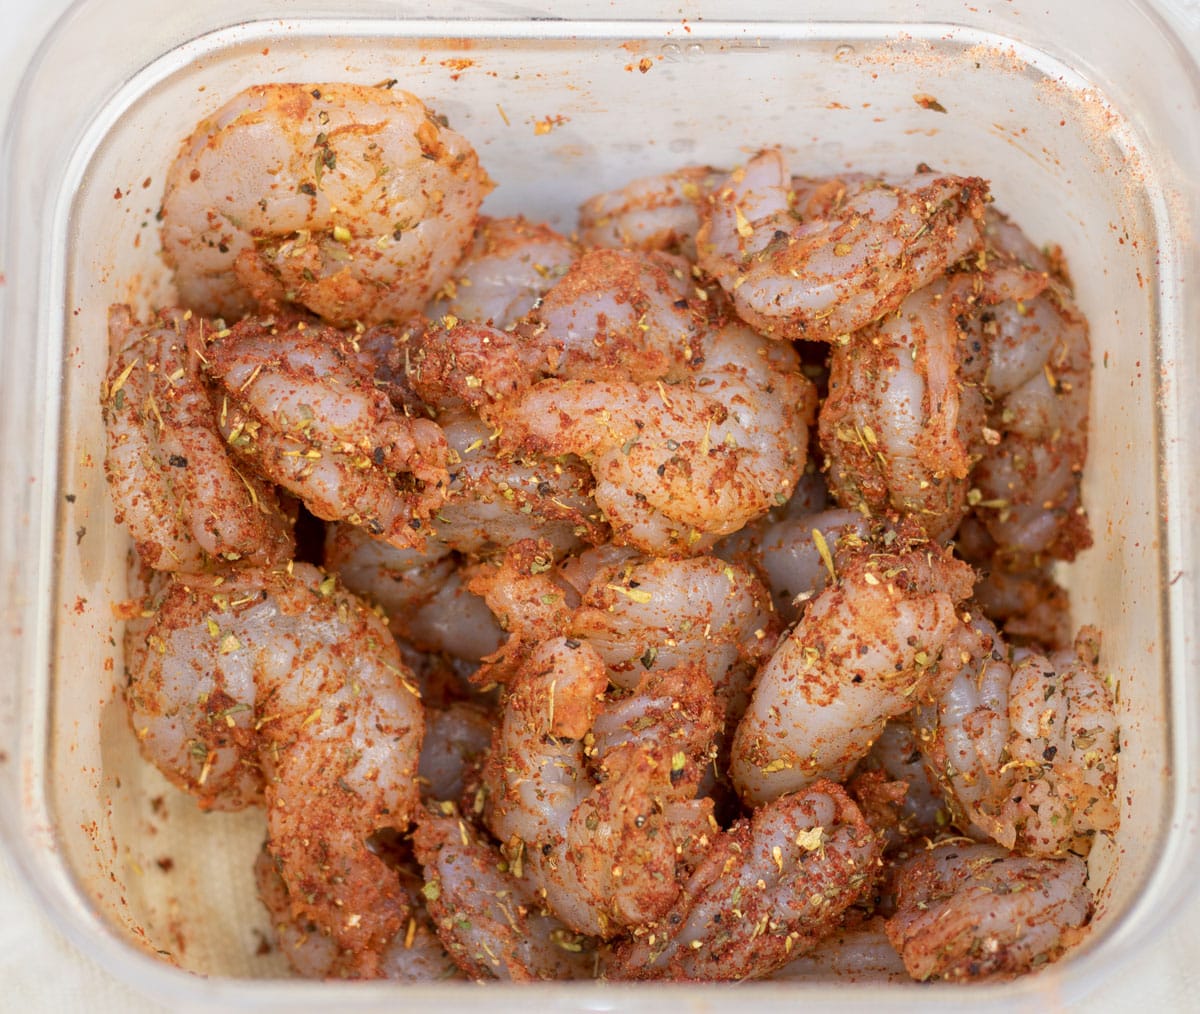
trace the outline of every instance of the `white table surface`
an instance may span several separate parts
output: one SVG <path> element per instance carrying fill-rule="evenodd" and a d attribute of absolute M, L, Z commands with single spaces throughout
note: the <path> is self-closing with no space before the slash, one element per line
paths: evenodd
<path fill-rule="evenodd" d="M 15 867 L 0 848 L 0 1012 L 41 1010 L 102 1012 L 111 1011 L 134 1012 L 160 1010 L 154 1002 L 121 983 L 71 946 L 37 907 L 26 887 L 19 881 Z M 1086 1004 L 1088 1011 L 1200 1011 L 1200 900 L 1159 941 L 1132 974 L 1125 974 L 1106 984 Z M 36 46 L 71 0 L 0 0 L 0 131 L 23 70 Z M 1174 0 L 1179 18 L 1200 30 L 1200 1 Z"/>

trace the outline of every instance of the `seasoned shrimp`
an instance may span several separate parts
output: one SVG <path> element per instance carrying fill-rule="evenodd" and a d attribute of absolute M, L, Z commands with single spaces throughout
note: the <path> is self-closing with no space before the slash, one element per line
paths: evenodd
<path fill-rule="evenodd" d="M 1071 560 L 1093 540 L 1079 490 L 1086 460 L 1091 358 L 1088 324 L 1073 302 L 1068 285 L 1012 223 L 995 214 L 989 215 L 987 233 L 992 269 L 985 279 L 985 299 L 992 304 L 981 311 L 976 325 L 989 356 L 986 385 L 993 403 L 988 422 L 994 437 L 971 477 L 979 496 L 976 513 L 998 546 L 994 558 L 1005 571 L 1034 570 L 1048 560 Z"/>
<path fill-rule="evenodd" d="M 422 708 L 390 634 L 378 618 L 313 566 L 298 563 L 274 570 L 249 570 L 226 576 L 175 576 L 152 622 L 126 692 L 130 720 L 143 752 L 173 782 L 199 799 L 201 806 L 230 809 L 265 801 L 268 814 L 268 850 L 290 895 L 292 918 L 318 926 L 348 958 L 357 974 L 376 975 L 381 953 L 407 918 L 407 906 L 395 878 L 367 846 L 367 838 L 379 828 L 405 829 L 418 802 L 416 771 L 423 731 Z"/>
<path fill-rule="evenodd" d="M 296 919 L 292 914 L 290 896 L 269 852 L 265 849 L 258 854 L 254 870 L 259 897 L 270 914 L 279 948 L 298 974 L 311 978 L 357 977 L 352 958 L 339 954 L 336 944 L 313 923 Z M 432 982 L 463 978 L 462 974 L 437 937 L 432 921 L 421 903 L 420 883 L 404 871 L 395 871 L 407 900 L 408 923 L 381 952 L 378 972 L 380 978 L 408 982 Z"/>
<path fill-rule="evenodd" d="M 1081 628 L 1073 651 L 1057 652 L 1050 658 L 1031 653 L 1015 665 L 995 628 L 983 619 L 975 620 L 973 658 L 933 703 L 923 704 L 914 715 L 914 728 L 930 768 L 942 784 L 960 826 L 969 833 L 990 837 L 1005 847 L 1030 855 L 1086 854 L 1096 832 L 1114 829 L 1119 819 L 1116 798 L 1118 737 L 1113 695 L 1097 671 L 1099 636 L 1093 628 Z"/>
<path fill-rule="evenodd" d="M 848 908 L 867 899 L 878 875 L 881 846 L 842 787 L 822 780 L 799 794 L 785 796 L 764 806 L 719 836 L 683 888 L 678 904 L 656 925 L 639 928 L 628 943 L 620 945 L 608 974 L 614 979 L 736 980 L 766 977 L 841 927 Z"/>
<path fill-rule="evenodd" d="M 503 844 L 510 865 L 521 865 L 551 911 L 571 929 L 592 936 L 610 938 L 623 927 L 646 923 L 663 915 L 678 894 L 676 841 L 664 812 L 667 802 L 683 802 L 693 796 L 716 726 L 716 705 L 702 668 L 690 667 L 685 677 L 677 680 L 677 707 L 653 707 L 646 713 L 652 725 L 662 724 L 657 735 L 638 723 L 638 737 L 611 732 L 608 750 L 595 758 L 596 776 L 589 769 L 586 737 L 603 709 L 608 677 L 603 658 L 588 643 L 557 637 L 538 646 L 508 686 L 499 729 L 483 773 L 489 796 L 488 826 Z M 632 705 L 625 700 L 615 705 L 625 714 Z M 662 681 L 666 674 L 649 674 Z"/>
<path fill-rule="evenodd" d="M 768 977 L 772 981 L 826 981 L 831 978 L 844 982 L 877 983 L 908 981 L 909 977 L 902 960 L 886 935 L 883 918 L 876 916 L 861 925 L 836 932 L 825 938 L 810 951 L 792 959 Z"/>
<path fill-rule="evenodd" d="M 287 326 L 268 319 L 247 319 L 226 332 L 220 332 L 204 353 L 209 371 L 220 384 L 218 422 L 229 446 L 261 473 L 296 495 L 317 517 L 354 523 L 399 547 L 420 546 L 428 516 L 444 502 L 448 483 L 446 439 L 434 421 L 398 414 L 385 394 L 378 390 L 355 350 L 336 330 L 295 322 Z"/>
<path fill-rule="evenodd" d="M 592 978 L 596 958 L 594 941 L 565 927 L 559 920 L 546 912 L 529 882 L 508 868 L 497 848 L 482 839 L 466 821 L 456 816 L 435 816 L 427 812 L 419 816 L 413 844 L 427 879 L 423 892 L 439 936 L 457 965 L 476 981 L 499 980 L 520 982 Z"/>
<path fill-rule="evenodd" d="M 978 243 L 987 187 L 983 180 L 938 174 L 926 169 L 896 180 L 857 176 L 816 180 L 793 180 L 783 153 L 776 149 L 760 152 L 713 193 L 697 242 L 700 265 L 720 282 L 742 319 L 770 337 L 829 341 L 865 326 L 898 306 L 907 295 L 936 278 L 945 268 L 967 254 Z"/>
<path fill-rule="evenodd" d="M 678 560 L 633 558 L 601 568 L 590 581 L 569 624 L 569 634 L 594 646 L 607 663 L 609 679 L 616 685 L 632 691 L 645 672 L 692 663 L 702 664 L 725 711 L 732 710 L 730 729 L 744 708 L 749 678 L 774 647 L 777 630 L 767 594 L 760 581 L 744 567 L 706 556 Z"/>
<path fill-rule="evenodd" d="M 442 708 L 426 706 L 426 736 L 421 752 L 418 770 L 423 798 L 432 803 L 458 802 L 462 800 L 468 785 L 478 780 L 473 777 L 490 747 L 492 731 L 492 718 L 489 712 L 475 703 L 455 701 Z"/>
<path fill-rule="evenodd" d="M 107 440 L 105 471 L 118 522 L 128 526 L 142 560 L 153 568 L 169 571 L 198 571 L 218 561 L 264 566 L 290 559 L 294 552 L 292 526 L 273 487 L 248 470 L 240 472 L 227 452 L 199 367 L 204 341 L 205 321 L 187 311 L 165 310 L 149 325 L 137 324 L 127 306 L 112 306 L 109 313 L 110 362 L 101 403 Z"/>
<path fill-rule="evenodd" d="M 962 625 L 955 608 L 971 594 L 972 570 L 932 543 L 911 543 L 893 533 L 892 542 L 868 543 L 839 552 L 836 561 L 837 581 L 815 598 L 757 677 L 748 710 L 735 734 L 731 766 L 732 777 L 744 799 L 755 806 L 825 776 L 843 780 L 882 732 L 887 719 L 909 711 L 919 699 L 936 696 L 962 664 L 954 640 Z"/>
<path fill-rule="evenodd" d="M 544 380 L 519 397 L 498 405 L 494 415 L 503 432 L 501 443 L 542 454 L 575 453 L 588 462 L 596 479 L 595 499 L 612 527 L 614 540 L 652 554 L 699 553 L 773 506 L 786 501 L 803 470 L 807 451 L 807 431 L 815 404 L 815 390 L 800 374 L 795 353 L 786 344 L 769 342 L 740 325 L 727 325 L 707 335 L 697 358 L 703 361 L 676 384 L 607 380 Z"/>
<path fill-rule="evenodd" d="M 1086 884 L 1087 866 L 1075 855 L 1058 859 L 1017 857 L 994 845 L 967 843 L 953 838 L 919 854 L 903 866 L 898 879 L 898 911 L 886 924 L 887 933 L 912 978 L 923 981 L 938 978 L 952 981 L 1000 979 L 1027 972 L 1055 959 L 1084 936 L 1093 906 Z"/>
<path fill-rule="evenodd" d="M 387 614 L 391 631 L 420 650 L 446 653 L 454 657 L 476 662 L 499 647 L 505 637 L 484 601 L 465 587 L 462 568 L 446 544 L 430 539 L 425 550 L 400 549 L 372 537 L 361 528 L 351 525 L 334 524 L 327 526 L 324 556 L 325 569 L 336 574 L 350 591 L 380 606 Z"/>
<path fill-rule="evenodd" d="M 169 170 L 162 207 L 164 253 L 183 303 L 233 320 L 262 305 L 300 304 L 336 326 L 404 319 L 422 308 L 447 279 L 470 241 L 478 207 L 492 186 L 469 143 L 414 96 L 401 90 L 348 84 L 269 84 L 247 88 L 198 125 Z"/>
<path fill-rule="evenodd" d="M 971 307 L 972 293 L 970 275 L 960 274 L 924 287 L 906 298 L 897 312 L 832 347 L 829 393 L 820 410 L 819 433 L 829 472 L 830 490 L 841 505 L 870 515 L 894 511 L 914 517 L 931 537 L 943 542 L 951 536 L 968 510 L 968 477 L 983 448 L 984 400 L 977 386 L 965 382 L 960 366 L 967 346 L 958 322 Z"/>
<path fill-rule="evenodd" d="M 867 538 L 870 526 L 859 512 L 841 509 L 826 509 L 827 500 L 825 483 L 815 474 L 803 476 L 789 501 L 717 543 L 712 551 L 723 559 L 745 563 L 761 573 L 769 588 L 775 611 L 785 626 L 794 624 L 808 601 L 826 587 L 831 575 L 825 560 L 844 538 L 848 543 Z"/>
<path fill-rule="evenodd" d="M 688 166 L 662 175 L 635 179 L 620 190 L 596 195 L 584 202 L 579 213 L 579 240 L 586 245 L 617 249 L 660 250 L 680 254 L 693 262 L 696 258 L 696 236 L 701 224 L 701 210 L 707 197 L 724 178 L 726 173 L 704 166 Z"/>
<path fill-rule="evenodd" d="M 481 218 L 475 228 L 474 240 L 426 313 L 431 318 L 453 317 L 460 320 L 487 323 L 499 329 L 507 329 L 530 311 L 541 298 L 567 271 L 579 254 L 575 244 L 546 225 L 517 216 L 509 218 Z"/>
<path fill-rule="evenodd" d="M 928 770 L 909 716 L 900 716 L 890 720 L 859 767 L 859 777 L 875 772 L 882 774 L 892 785 L 903 784 L 905 790 L 903 798 L 896 801 L 894 826 L 890 830 L 887 843 L 889 848 L 919 836 L 935 836 L 948 828 L 952 820 L 952 812 L 944 797 L 939 782 Z M 852 784 L 851 790 L 863 805 Z"/>

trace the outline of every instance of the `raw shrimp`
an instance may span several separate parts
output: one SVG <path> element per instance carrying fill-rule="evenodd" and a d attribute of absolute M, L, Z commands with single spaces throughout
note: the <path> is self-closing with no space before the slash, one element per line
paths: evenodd
<path fill-rule="evenodd" d="M 449 446 L 449 483 L 446 499 L 430 521 L 438 538 L 458 551 L 478 556 L 488 556 L 526 539 L 536 538 L 551 543 L 555 559 L 588 543 L 604 542 L 608 532 L 593 496 L 594 479 L 583 461 L 570 455 L 549 457 L 530 452 L 505 452 L 494 432 L 472 413 L 446 411 L 437 417 Z"/>
<path fill-rule="evenodd" d="M 267 84 L 246 89 L 198 125 L 169 171 L 162 207 L 164 253 L 183 303 L 235 320 L 258 306 L 298 303 L 336 326 L 403 319 L 420 310 L 445 281 L 471 240 L 477 209 L 492 185 L 468 142 L 414 96 L 401 90 L 349 84 Z"/>
<path fill-rule="evenodd" d="M 311 565 L 297 563 L 275 570 L 249 570 L 225 576 L 175 576 L 152 622 L 125 694 L 131 722 L 144 755 L 205 807 L 236 808 L 264 800 L 268 814 L 268 850 L 291 896 L 291 914 L 299 922 L 312 922 L 346 954 L 357 974 L 376 975 L 381 952 L 405 921 L 407 906 L 395 878 L 367 847 L 367 838 L 379 828 L 406 829 L 417 802 L 416 768 L 423 732 L 422 708 L 390 634 L 377 616 Z"/>
<path fill-rule="evenodd" d="M 443 708 L 426 706 L 426 734 L 420 757 L 418 770 L 423 798 L 437 804 L 462 801 L 468 785 L 477 782 L 475 775 L 490 746 L 492 731 L 492 715 L 476 703 L 455 700 Z M 469 813 L 474 807 L 463 809 Z"/>
<path fill-rule="evenodd" d="M 230 446 L 261 473 L 295 494 L 318 518 L 355 523 L 398 547 L 421 546 L 427 518 L 444 502 L 448 483 L 446 439 L 434 421 L 398 414 L 385 394 L 377 389 L 354 348 L 335 329 L 254 318 L 218 334 L 205 352 L 209 371 L 220 384 L 218 423 Z"/>
<path fill-rule="evenodd" d="M 774 647 L 777 630 L 765 588 L 753 574 L 741 566 L 706 556 L 678 560 L 633 558 L 601 568 L 591 580 L 569 625 L 569 635 L 595 646 L 607 664 L 610 681 L 632 691 L 645 672 L 691 663 L 701 663 L 726 711 L 732 710 L 730 729 L 744 708 L 749 678 Z"/>
<path fill-rule="evenodd" d="M 971 569 L 932 543 L 914 542 L 892 532 L 890 544 L 882 538 L 837 553 L 837 581 L 817 596 L 756 678 L 748 710 L 735 734 L 731 766 L 733 779 L 744 799 L 754 806 L 800 788 L 823 776 L 843 780 L 880 734 L 888 718 L 909 711 L 918 700 L 936 696 L 962 664 L 954 640 L 963 624 L 956 613 L 957 604 L 969 597 L 974 578 Z"/>
<path fill-rule="evenodd" d="M 798 794 L 783 797 L 756 810 L 750 820 L 742 819 L 719 837 L 684 886 L 679 901 L 658 924 L 638 928 L 630 941 L 619 946 L 608 975 L 616 979 L 736 980 L 768 976 L 842 926 L 848 908 L 867 899 L 879 872 L 880 844 L 842 787 L 822 780 Z"/>
<path fill-rule="evenodd" d="M 1056 652 L 1050 659 L 1033 653 L 1014 665 L 996 629 L 983 619 L 975 620 L 973 658 L 934 702 L 918 708 L 913 719 L 918 741 L 964 832 L 992 838 L 1005 847 L 1030 855 L 1085 854 L 1096 832 L 1113 829 L 1119 820 L 1116 797 L 1118 739 L 1112 692 L 1097 672 L 1099 638 L 1094 628 L 1081 628 L 1073 651 Z"/>
<path fill-rule="evenodd" d="M 895 801 L 895 819 L 887 834 L 887 845 L 889 849 L 921 835 L 932 837 L 945 831 L 952 823 L 952 812 L 944 797 L 938 781 L 928 770 L 909 716 L 900 716 L 890 720 L 860 765 L 856 780 L 873 773 L 881 774 L 890 785 L 902 784 L 905 790 L 903 797 Z M 861 794 L 853 781 L 849 787 L 861 807 L 866 808 Z"/>
<path fill-rule="evenodd" d="M 188 311 L 164 310 L 148 326 L 135 322 L 128 306 L 112 306 L 109 312 L 110 363 L 101 401 L 107 440 L 105 469 L 118 523 L 128 525 L 142 560 L 153 568 L 171 571 L 198 571 L 220 561 L 265 566 L 288 559 L 294 554 L 292 526 L 273 487 L 249 471 L 239 471 L 223 443 L 199 366 L 206 322 Z"/>
<path fill-rule="evenodd" d="M 264 849 L 257 857 L 254 872 L 259 896 L 271 917 L 279 949 L 299 975 L 311 978 L 354 977 L 357 973 L 351 958 L 339 954 L 336 944 L 316 924 L 295 919 L 291 910 L 291 899 L 268 851 Z M 378 973 L 380 978 L 408 982 L 432 982 L 463 978 L 462 974 L 437 937 L 432 921 L 422 905 L 419 895 L 421 884 L 401 870 L 396 875 L 407 898 L 408 922 L 406 927 L 395 935 L 381 953 Z"/>
<path fill-rule="evenodd" d="M 993 558 L 1001 568 L 1014 572 L 1035 569 L 1050 559 L 1071 560 L 1093 540 L 1079 490 L 1086 461 L 1091 354 L 1087 323 L 1075 305 L 1065 281 L 1012 223 L 995 213 L 988 216 L 989 272 L 985 278 L 984 297 L 991 304 L 980 312 L 976 325 L 988 354 L 986 385 L 993 403 L 988 422 L 993 437 L 972 477 L 977 499 L 976 513 L 998 546 Z"/>
<path fill-rule="evenodd" d="M 908 296 L 897 311 L 832 347 L 829 395 L 821 407 L 819 423 L 820 442 L 826 456 L 831 491 L 841 505 L 870 515 L 894 511 L 914 517 L 931 537 L 943 542 L 954 533 L 968 509 L 968 477 L 983 448 L 984 400 L 977 386 L 965 382 L 960 366 L 966 350 L 965 335 L 958 323 L 970 309 L 972 298 L 971 276 L 962 273 L 933 283 Z"/>
<path fill-rule="evenodd" d="M 575 244 L 546 225 L 517 216 L 509 218 L 481 218 L 475 228 L 474 240 L 426 313 L 431 318 L 453 317 L 460 320 L 487 323 L 499 329 L 506 329 L 531 310 L 542 297 L 567 271 L 579 254 Z"/>
<path fill-rule="evenodd" d="M 386 612 L 392 632 L 421 650 L 437 652 L 476 662 L 499 647 L 505 637 L 484 601 L 465 587 L 460 563 L 445 544 L 431 539 L 424 550 L 400 549 L 372 537 L 359 527 L 332 523 L 327 528 L 324 557 L 325 568 L 338 576 L 349 590 L 379 605 Z"/>
<path fill-rule="evenodd" d="M 575 453 L 588 462 L 596 479 L 595 499 L 612 527 L 614 540 L 656 555 L 703 552 L 721 537 L 787 500 L 804 467 L 808 428 L 815 405 L 815 390 L 798 372 L 796 355 L 787 345 L 767 341 L 741 325 L 727 325 L 707 335 L 697 358 L 702 361 L 675 384 L 606 380 L 546 380 L 496 409 L 495 418 L 503 429 L 502 444 L 543 454 Z"/>
<path fill-rule="evenodd" d="M 984 180 L 935 173 L 924 167 L 910 177 L 888 179 L 861 176 L 793 181 L 783 152 L 773 149 L 760 152 L 713 193 L 697 242 L 700 265 L 720 282 L 742 319 L 770 337 L 829 341 L 855 331 L 897 307 L 908 294 L 928 283 L 977 245 L 987 188 Z"/>
<path fill-rule="evenodd" d="M 637 249 L 648 251 L 661 250 L 681 254 L 691 261 L 696 261 L 696 236 L 701 224 L 701 210 L 708 195 L 725 177 L 726 173 L 704 166 L 689 166 L 657 176 L 637 178 L 619 190 L 596 195 L 584 202 L 579 212 L 579 237 L 582 244 L 622 250 Z"/>
<path fill-rule="evenodd" d="M 495 846 L 483 840 L 467 822 L 458 816 L 435 816 L 427 812 L 419 817 L 413 844 L 427 878 L 423 892 L 439 936 L 458 966 L 476 981 L 499 980 L 520 982 L 592 978 L 596 958 L 594 941 L 565 927 L 559 920 L 546 912 L 529 882 L 511 871 Z"/>
<path fill-rule="evenodd" d="M 868 984 L 907 981 L 909 977 L 902 960 L 886 935 L 883 918 L 876 916 L 859 926 L 853 926 L 824 938 L 811 951 L 792 959 L 768 977 L 772 981 L 826 981 L 832 977 L 842 982 L 852 982 Z"/>
<path fill-rule="evenodd" d="M 678 895 L 676 841 L 664 813 L 667 802 L 686 802 L 694 793 L 716 726 L 716 705 L 702 668 L 690 666 L 678 685 L 677 707 L 654 707 L 647 713 L 658 732 L 642 727 L 637 738 L 610 733 L 610 749 L 594 758 L 596 776 L 588 768 L 587 736 L 603 708 L 608 679 L 604 660 L 590 644 L 556 637 L 535 649 L 509 684 L 500 725 L 483 775 L 490 801 L 487 824 L 503 845 L 511 867 L 522 866 L 551 911 L 571 929 L 592 936 L 610 938 L 623 927 L 649 922 L 663 915 Z M 624 713 L 636 705 L 622 700 L 615 705 Z M 659 694 L 649 690 L 643 700 L 662 700 Z M 661 682 L 666 674 L 648 674 Z"/>
<path fill-rule="evenodd" d="M 803 476 L 788 502 L 720 541 L 712 551 L 723 559 L 744 563 L 760 573 L 769 587 L 775 611 L 785 626 L 795 624 L 807 602 L 827 586 L 831 571 L 823 559 L 844 540 L 865 539 L 869 533 L 869 524 L 858 512 L 841 509 L 828 509 L 825 482 L 815 472 Z"/>
<path fill-rule="evenodd" d="M 1009 978 L 1054 960 L 1083 937 L 1093 908 L 1086 885 L 1087 865 L 1075 855 L 1057 859 L 1015 857 L 998 846 L 950 840 L 920 853 L 902 867 L 898 880 L 898 909 L 885 928 L 912 978 L 923 981 L 938 978 L 954 981 Z"/>

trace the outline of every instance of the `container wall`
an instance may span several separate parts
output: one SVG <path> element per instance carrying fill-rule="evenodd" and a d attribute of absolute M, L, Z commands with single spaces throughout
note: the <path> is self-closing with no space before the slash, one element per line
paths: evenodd
<path fill-rule="evenodd" d="M 1120 684 L 1123 823 L 1114 841 L 1094 853 L 1091 873 L 1102 898 L 1092 949 L 1140 924 L 1134 901 L 1170 873 L 1159 867 L 1187 799 L 1180 787 L 1193 701 L 1171 679 L 1171 635 L 1167 593 L 1172 552 L 1164 525 L 1164 460 L 1188 464 L 1194 448 L 1163 458 L 1164 425 L 1180 426 L 1165 373 L 1194 367 L 1176 343 L 1196 315 L 1180 284 L 1194 195 L 1180 191 L 1180 164 L 1163 159 L 1164 146 L 1186 161 L 1188 141 L 1167 135 L 1118 54 L 1106 70 L 1078 60 L 1066 64 L 1051 24 L 997 20 L 998 34 L 972 27 L 963 7 L 949 24 L 761 24 L 746 32 L 712 21 L 576 25 L 497 22 L 472 27 L 359 20 L 332 34 L 327 22 L 261 22 L 223 30 L 152 60 L 109 95 L 63 165 L 62 188 L 45 200 L 54 243 L 44 256 L 38 338 L 61 352 L 61 394 L 49 392 L 47 433 L 58 432 L 57 488 L 39 506 L 52 512 L 55 568 L 46 574 L 49 690 L 26 696 L 26 707 L 45 708 L 44 724 L 26 717 L 25 747 L 44 751 L 29 763 L 31 809 L 45 815 L 61 865 L 53 880 L 112 935 L 187 969 L 220 977 L 269 977 L 286 973 L 279 955 L 258 945 L 272 936 L 253 889 L 250 867 L 266 826 L 260 814 L 205 815 L 141 761 L 120 700 L 123 662 L 113 604 L 127 598 L 128 540 L 113 524 L 104 486 L 98 390 L 106 359 L 105 314 L 111 302 L 127 301 L 143 312 L 171 300 L 169 280 L 158 258 L 156 215 L 166 169 L 192 124 L 245 85 L 270 80 L 398 81 L 428 101 L 473 142 L 497 186 L 484 211 L 531 214 L 569 230 L 580 199 L 638 176 L 690 162 L 732 166 L 766 145 L 783 144 L 805 175 L 856 169 L 906 171 L 919 162 L 990 179 L 995 199 L 1038 242 L 1061 243 L 1091 331 L 1094 361 L 1091 462 L 1084 493 L 1098 544 L 1060 575 L 1072 592 L 1076 619 L 1104 631 L 1103 664 Z M 1157 38 L 1162 26 L 1130 7 L 1131 29 Z M 1111 83 L 1111 95 L 1092 87 L 1098 77 Z M 941 112 L 914 97 L 935 96 Z"/>

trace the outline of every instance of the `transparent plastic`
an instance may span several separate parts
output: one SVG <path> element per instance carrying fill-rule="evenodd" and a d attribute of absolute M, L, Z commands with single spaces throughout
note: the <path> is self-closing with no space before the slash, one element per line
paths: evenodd
<path fill-rule="evenodd" d="M 1098 544 L 1065 572 L 1077 619 L 1104 630 L 1104 665 L 1120 680 L 1122 827 L 1091 859 L 1092 882 L 1102 900 L 1086 946 L 1036 977 L 971 989 L 813 983 L 754 987 L 755 1006 L 834 1005 L 991 1006 L 1076 1000 L 1135 965 L 1196 894 L 1189 864 L 1200 841 L 1200 689 L 1189 677 L 1197 667 L 1197 350 L 1200 262 L 1197 248 L 1200 94 L 1193 19 L 1171 22 L 1151 3 L 1057 3 L 1049 10 L 930 1 L 901 16 L 892 3 L 808 3 L 801 21 L 792 3 L 731 4 L 609 6 L 351 2 L 331 4 L 219 0 L 162 11 L 154 0 L 97 0 L 73 6 L 43 45 L 18 95 L 6 141 L 2 314 L 3 484 L 0 493 L 1 650 L 12 671 L 0 685 L 0 799 L 6 843 L 46 908 L 71 940 L 118 976 L 175 1007 L 388 1007 L 404 1005 L 657 1009 L 667 987 L 540 987 L 536 1002 L 520 989 L 288 981 L 281 957 L 254 953 L 269 925 L 254 897 L 250 863 L 262 837 L 262 814 L 202 814 L 139 759 L 120 699 L 120 630 L 110 606 L 125 597 L 126 537 L 113 524 L 105 490 L 98 396 L 106 352 L 104 316 L 110 302 L 127 300 L 142 310 L 170 301 L 170 280 L 158 258 L 155 216 L 166 168 L 191 125 L 245 85 L 263 80 L 401 80 L 470 137 L 498 187 L 485 210 L 535 213 L 569 229 L 581 197 L 684 162 L 733 163 L 765 144 L 784 143 L 810 174 L 852 166 L 903 171 L 918 161 L 990 178 L 996 199 L 1037 241 L 1061 243 L 1092 330 L 1094 373 L 1090 467 L 1084 492 Z M 671 986 L 671 1002 L 719 1009 L 747 999 L 720 989 Z M 935 95 L 944 114 L 915 102 L 916 94 Z M 548 117 L 562 117 L 548 133 L 533 128 Z"/>

